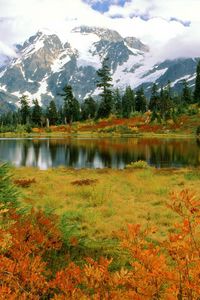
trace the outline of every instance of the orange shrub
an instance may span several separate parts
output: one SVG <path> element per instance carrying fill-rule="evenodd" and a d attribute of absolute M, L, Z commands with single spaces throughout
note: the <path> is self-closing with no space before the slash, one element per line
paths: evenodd
<path fill-rule="evenodd" d="M 48 295 L 49 286 L 48 279 L 49 273 L 46 262 L 44 262 L 44 257 L 47 252 L 52 249 L 59 249 L 61 246 L 60 236 L 58 231 L 55 226 L 55 220 L 52 218 L 48 218 L 41 212 L 35 212 L 33 211 L 29 214 L 20 216 L 13 210 L 9 210 L 4 217 L 9 218 L 10 220 L 10 225 L 6 231 L 10 236 L 9 244 L 6 249 L 0 248 L 0 299 L 41 299 L 41 296 Z"/>
<path fill-rule="evenodd" d="M 73 181 L 70 183 L 73 185 L 81 186 L 84 185 L 89 185 L 96 184 L 98 180 L 96 179 L 83 179 L 79 180 Z"/>
<path fill-rule="evenodd" d="M 36 181 L 35 178 L 31 178 L 33 179 L 18 179 L 14 180 L 14 184 L 18 185 L 16 186 L 24 187 L 28 187 L 32 184 L 37 182 Z"/>
<path fill-rule="evenodd" d="M 109 269 L 112 259 L 101 258 L 98 263 L 91 258 L 86 258 L 86 264 L 81 268 L 72 262 L 66 267 L 58 271 L 53 278 L 49 270 L 47 254 L 51 249 L 59 250 L 61 246 L 60 235 L 55 225 L 56 221 L 53 216 L 46 217 L 43 213 L 33 211 L 29 214 L 21 216 L 10 210 L 3 212 L 3 217 L 10 220 L 10 225 L 1 230 L 0 251 L 0 299 L 52 299 L 56 300 L 67 299 L 86 299 L 107 300 L 112 299 L 116 300 L 127 299 L 146 300 L 151 299 L 182 300 L 186 299 L 193 300 L 200 300 L 200 200 L 191 192 L 187 190 L 172 194 L 168 207 L 177 213 L 182 221 L 175 225 L 175 229 L 164 242 L 155 242 L 153 238 L 156 229 L 148 226 L 143 230 L 140 225 L 128 225 L 127 230 L 118 233 L 122 248 L 126 250 L 129 260 L 128 267 L 112 273 Z M 11 237 L 6 247 L 2 247 L 5 232 Z M 73 244 L 75 248 L 78 241 L 73 238 Z"/>

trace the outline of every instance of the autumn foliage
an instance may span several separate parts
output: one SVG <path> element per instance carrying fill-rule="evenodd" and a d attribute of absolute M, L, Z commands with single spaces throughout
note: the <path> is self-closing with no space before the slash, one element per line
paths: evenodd
<path fill-rule="evenodd" d="M 36 182 L 35 178 L 28 179 L 24 178 L 20 179 L 18 179 L 14 180 L 14 182 L 17 186 L 25 188 L 25 187 L 29 187 L 31 184 L 36 183 Z"/>
<path fill-rule="evenodd" d="M 57 227 L 57 217 L 52 215 L 47 216 L 42 212 L 33 210 L 25 214 L 10 206 L 0 205 L 0 299 L 52 299 L 56 300 L 75 299 L 84 299 L 107 300 L 134 299 L 138 300 L 153 299 L 179 300 L 188 299 L 200 299 L 200 200 L 190 190 L 184 190 L 173 194 L 167 206 L 179 215 L 180 221 L 169 234 L 165 241 L 158 242 L 154 237 L 156 229 L 149 226 L 143 228 L 139 225 L 128 225 L 126 230 L 122 230 L 117 234 L 120 241 L 122 250 L 126 252 L 127 258 L 126 266 L 116 271 L 111 271 L 112 259 L 103 257 L 96 261 L 91 257 L 85 259 L 85 264 L 81 266 L 72 261 L 58 270 L 52 268 L 51 253 L 53 252 L 59 257 L 62 245 L 61 235 Z M 71 237 L 73 248 L 78 245 L 77 237 Z"/>
<path fill-rule="evenodd" d="M 97 183 L 97 179 L 82 179 L 80 180 L 76 180 L 71 182 L 72 185 L 82 186 L 87 185 L 92 185 Z"/>
<path fill-rule="evenodd" d="M 15 210 L 3 211 L 1 214 L 1 219 L 6 226 L 1 225 L 1 236 L 3 237 L 0 242 L 0 299 L 40 299 L 41 296 L 47 293 L 49 286 L 47 279 L 49 275 L 47 264 L 44 259 L 47 254 L 47 252 L 53 249 L 59 249 L 61 245 L 59 233 L 55 226 L 55 222 L 52 218 L 46 217 L 43 213 L 31 211 L 30 213 L 22 216 L 17 214 Z"/>

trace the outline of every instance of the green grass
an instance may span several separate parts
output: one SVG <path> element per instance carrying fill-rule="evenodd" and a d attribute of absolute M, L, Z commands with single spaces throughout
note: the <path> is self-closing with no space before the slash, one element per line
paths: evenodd
<path fill-rule="evenodd" d="M 200 170 L 194 170 L 192 171 L 191 171 L 185 174 L 184 178 L 187 180 L 191 181 L 196 180 L 194 181 L 199 180 L 200 180 Z"/>

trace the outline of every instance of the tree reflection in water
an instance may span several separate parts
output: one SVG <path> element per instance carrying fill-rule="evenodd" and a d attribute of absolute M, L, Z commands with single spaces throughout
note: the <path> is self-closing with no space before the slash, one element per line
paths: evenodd
<path fill-rule="evenodd" d="M 89 139 L 72 139 L 67 139 L 15 139 L 0 139 L 0 160 L 7 161 L 19 166 L 36 166 L 43 169 L 51 167 L 56 167 L 60 165 L 78 168 L 93 168 L 100 167 L 123 168 L 128 163 L 140 160 L 146 160 L 149 164 L 159 168 L 165 167 L 200 166 L 200 140 L 188 139 L 175 139 L 137 138 L 111 138 Z"/>
<path fill-rule="evenodd" d="M 197 138 L 196 141 L 198 147 L 200 148 L 200 138 Z"/>

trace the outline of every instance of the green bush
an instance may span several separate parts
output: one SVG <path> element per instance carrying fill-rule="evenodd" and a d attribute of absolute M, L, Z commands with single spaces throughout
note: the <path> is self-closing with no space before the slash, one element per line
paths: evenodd
<path fill-rule="evenodd" d="M 126 168 L 141 169 L 146 169 L 150 167 L 146 161 L 140 160 L 135 162 L 131 162 L 131 163 L 126 165 Z"/>
<path fill-rule="evenodd" d="M 134 111 L 133 113 L 132 111 L 130 117 L 135 117 L 142 116 L 142 113 L 137 111 Z"/>
<path fill-rule="evenodd" d="M 32 131 L 32 126 L 29 124 L 28 123 L 25 127 L 25 131 L 28 133 L 31 133 Z"/>
<path fill-rule="evenodd" d="M 118 126 L 117 127 L 117 132 L 119 132 L 121 134 L 132 134 L 133 132 L 131 128 L 126 125 L 120 125 Z"/>
<path fill-rule="evenodd" d="M 14 132 L 16 127 L 13 125 L 4 125 L 0 127 L 0 133 L 13 132 Z"/>
<path fill-rule="evenodd" d="M 191 116 L 198 114 L 198 108 L 192 107 L 190 107 L 187 112 L 188 115 Z"/>
<path fill-rule="evenodd" d="M 51 133 L 52 131 L 50 127 L 46 127 L 45 130 L 46 133 Z"/>
<path fill-rule="evenodd" d="M 111 133 L 126 134 L 131 134 L 136 132 L 131 129 L 133 128 L 131 128 L 126 125 L 119 125 L 117 126 L 113 126 L 100 129 L 99 132 L 104 133 Z"/>
<path fill-rule="evenodd" d="M 26 130 L 26 126 L 25 125 L 21 125 L 19 123 L 16 127 L 15 132 L 18 133 L 24 133 Z"/>

